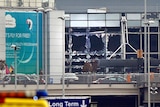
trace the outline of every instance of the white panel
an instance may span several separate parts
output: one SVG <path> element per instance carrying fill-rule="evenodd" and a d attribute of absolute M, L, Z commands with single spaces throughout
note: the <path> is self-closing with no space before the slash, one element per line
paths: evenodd
<path fill-rule="evenodd" d="M 35 2 L 37 8 L 38 7 L 42 7 L 42 3 L 41 0 L 39 2 Z"/>
<path fill-rule="evenodd" d="M 49 59 L 49 65 L 48 65 L 50 68 L 50 75 L 53 75 L 53 83 L 60 83 L 60 79 L 63 71 L 64 73 L 65 71 L 65 35 L 64 37 L 65 33 L 65 20 L 59 19 L 57 18 L 59 17 L 63 18 L 64 16 L 64 11 L 52 11 L 51 13 L 50 11 L 49 19 L 50 23 L 49 27 L 50 29 L 49 33 L 50 32 L 49 38 L 50 42 L 49 42 L 50 44 L 49 45 L 50 49 L 49 50 L 50 54 Z M 59 77 L 56 76 L 59 75 Z"/>
<path fill-rule="evenodd" d="M 58 19 L 58 17 L 64 17 L 64 11 L 56 11 L 58 10 L 54 11 L 54 10 L 50 12 L 50 19 L 55 19 L 53 18 Z"/>
<path fill-rule="evenodd" d="M 50 29 L 50 31 L 57 32 L 62 32 L 63 30 L 61 27 L 63 26 L 52 26 L 51 24 Z"/>
<path fill-rule="evenodd" d="M 5 56 L 6 53 L 5 52 L 6 48 L 5 45 L 6 47 L 5 42 L 5 10 L 0 10 L 1 15 L 0 16 L 0 33 L 1 31 L 0 38 L 0 58 L 1 60 L 5 60 L 6 58 L 6 54 Z"/>
<path fill-rule="evenodd" d="M 1 53 L 5 52 L 6 49 L 5 44 L 0 44 L 1 49 L 0 52 L 3 52 Z M 5 40 L 0 40 L 0 42 L 3 41 Z"/>
<path fill-rule="evenodd" d="M 52 35 L 48 38 L 50 38 L 54 39 L 52 38 L 57 39 L 63 39 L 61 38 L 65 36 L 63 34 L 62 32 L 50 32 L 50 35 Z M 60 36 L 62 35 L 63 35 L 64 36 Z"/>
<path fill-rule="evenodd" d="M 0 59 L 5 60 L 4 58 L 5 54 L 5 52 L 3 51 L 0 52 L 1 54 L 0 55 Z"/>
<path fill-rule="evenodd" d="M 63 22 L 59 19 L 55 20 L 57 19 L 51 19 L 50 21 L 50 25 L 53 26 L 62 26 Z"/>
<path fill-rule="evenodd" d="M 61 73 L 61 76 L 59 72 L 53 72 L 55 73 L 51 74 L 51 78 L 53 78 L 53 84 L 60 83 L 61 81 L 62 75 Z M 57 69 L 57 71 L 58 71 L 58 70 Z"/>
<path fill-rule="evenodd" d="M 6 49 L 4 48 L 2 48 L 0 52 L 1 52 L 1 55 L 5 55 L 2 57 L 6 57 L 5 56 L 6 51 L 5 53 Z M 4 47 L 4 45 L 0 45 L 0 47 Z"/>
<path fill-rule="evenodd" d="M 87 9 L 87 13 L 106 13 L 107 12 L 107 8 L 99 8 L 95 9 L 94 8 L 90 9 Z"/>
<path fill-rule="evenodd" d="M 17 0 L 12 0 L 11 3 L 11 7 L 17 7 Z"/>
<path fill-rule="evenodd" d="M 41 7 L 41 3 L 39 1 L 33 0 L 32 1 L 31 3 L 30 1 L 30 7 Z"/>
<path fill-rule="evenodd" d="M 5 32 L 4 26 L 2 26 L 4 25 L 0 26 L 0 31 L 3 32 L 1 31 Z M 1 22 L 0 25 L 5 23 L 3 21 L 3 23 L 0 21 Z M 1 19 L 0 18 L 0 20 L 1 20 Z"/>
<path fill-rule="evenodd" d="M 62 45 L 62 39 L 51 39 L 49 40 L 54 42 L 50 42 L 50 45 L 55 45 L 53 46 Z"/>
<path fill-rule="evenodd" d="M 49 7 L 54 8 L 55 8 L 54 6 L 55 2 L 54 4 L 55 0 L 49 0 Z"/>
<path fill-rule="evenodd" d="M 53 46 L 53 45 L 55 46 L 60 46 L 65 45 L 63 39 L 58 39 L 56 37 L 54 41 L 54 39 L 50 39 L 50 45 Z M 53 44 L 52 43 L 56 42 L 54 43 L 56 43 L 55 45 Z M 57 42 L 56 40 L 57 40 L 59 41 Z M 53 34 L 53 36 L 54 36 L 54 35 Z"/>
<path fill-rule="evenodd" d="M 51 75 L 59 75 L 60 75 L 62 74 L 58 72 L 62 71 L 62 67 L 61 66 L 57 66 L 49 65 L 52 67 L 49 67 L 53 70 L 54 68 L 54 74 L 53 73 L 52 71 Z"/>
<path fill-rule="evenodd" d="M 51 47 L 49 51 L 50 53 L 51 51 L 50 55 L 53 53 L 59 53 L 61 55 L 63 47 L 62 49 L 62 46 L 52 46 L 51 44 L 50 48 Z"/>
<path fill-rule="evenodd" d="M 62 67 L 62 60 L 56 59 L 50 59 L 50 66 L 57 66 Z M 56 62 L 56 63 L 55 64 L 55 62 Z"/>
<path fill-rule="evenodd" d="M 4 13 L 2 14 L 0 14 L 0 19 L 3 19 L 4 21 Z M 4 10 L 0 10 L 4 12 L 6 11 Z"/>
<path fill-rule="evenodd" d="M 5 6 L 5 4 L 4 0 L 0 0 L 0 6 L 3 6 L 1 7 Z M 10 4 L 9 2 L 8 4 Z M 7 3 L 6 4 L 7 6 Z"/>
<path fill-rule="evenodd" d="M 51 45 L 50 48 L 50 52 L 56 52 L 57 53 L 58 52 L 62 52 L 62 46 L 60 45 L 55 45 L 57 46 Z M 50 53 L 50 54 L 51 54 L 52 53 Z"/>
<path fill-rule="evenodd" d="M 62 55 L 59 53 L 52 53 L 52 56 L 51 54 L 50 59 L 62 59 Z"/>
<path fill-rule="evenodd" d="M 23 4 L 24 7 L 30 7 L 30 2 L 28 0 L 24 0 L 25 2 Z"/>

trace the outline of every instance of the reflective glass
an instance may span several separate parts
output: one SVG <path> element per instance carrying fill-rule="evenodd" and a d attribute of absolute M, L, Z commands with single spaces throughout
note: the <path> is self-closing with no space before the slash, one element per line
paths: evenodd
<path fill-rule="evenodd" d="M 105 14 L 88 14 L 88 20 L 105 20 Z"/>
<path fill-rule="evenodd" d="M 87 27 L 87 21 L 71 21 L 71 27 Z"/>
<path fill-rule="evenodd" d="M 106 20 L 120 20 L 120 15 L 118 14 L 106 14 Z"/>
<path fill-rule="evenodd" d="M 87 20 L 87 14 L 71 14 L 70 17 L 71 20 Z"/>
<path fill-rule="evenodd" d="M 70 21 L 65 21 L 65 26 L 68 27 L 70 26 Z"/>
<path fill-rule="evenodd" d="M 127 21 L 128 28 L 130 26 L 140 26 L 141 25 L 141 21 Z"/>
<path fill-rule="evenodd" d="M 127 20 L 141 20 L 141 14 L 127 14 Z"/>
<path fill-rule="evenodd" d="M 150 24 L 151 27 L 158 27 L 159 25 L 159 21 L 155 20 L 154 23 Z M 141 25 L 142 26 L 144 27 L 144 20 L 142 20 Z"/>
<path fill-rule="evenodd" d="M 120 21 L 106 21 L 106 27 L 120 27 Z"/>
<path fill-rule="evenodd" d="M 105 27 L 105 21 L 88 21 L 89 25 L 89 27 Z"/>

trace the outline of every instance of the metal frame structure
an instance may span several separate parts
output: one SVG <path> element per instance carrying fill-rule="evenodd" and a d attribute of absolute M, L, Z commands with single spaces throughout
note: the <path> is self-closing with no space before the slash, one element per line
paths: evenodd
<path fill-rule="evenodd" d="M 121 48 L 121 57 L 122 59 L 126 59 L 126 45 L 127 45 L 133 50 L 136 52 L 137 52 L 135 48 L 129 44 L 128 36 L 128 32 L 127 21 L 126 16 L 122 16 L 121 19 L 121 34 L 122 32 L 121 37 L 121 45 L 117 48 L 115 52 L 114 51 L 112 55 L 111 53 L 111 56 L 107 59 L 111 59 Z"/>

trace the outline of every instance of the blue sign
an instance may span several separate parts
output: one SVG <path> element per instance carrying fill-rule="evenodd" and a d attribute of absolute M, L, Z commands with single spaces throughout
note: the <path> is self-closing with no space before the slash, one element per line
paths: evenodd
<path fill-rule="evenodd" d="M 90 98 L 66 98 L 62 99 L 64 98 L 60 99 L 55 99 L 57 98 L 53 99 L 47 99 L 50 105 L 50 107 L 89 107 L 90 102 Z"/>
<path fill-rule="evenodd" d="M 42 67 L 42 44 L 42 13 L 30 12 L 6 12 L 6 17 L 5 15 L 6 21 L 6 64 L 14 68 L 15 64 L 15 53 L 11 47 L 12 43 L 13 44 L 17 46 L 21 48 L 20 49 L 16 51 L 17 57 L 17 73 L 32 74 L 38 73 L 37 72 L 37 63 L 39 63 L 40 70 Z M 37 53 L 39 53 L 39 56 L 37 56 Z M 37 59 L 39 59 L 39 62 L 37 62 Z M 38 38 L 40 39 L 37 39 Z"/>

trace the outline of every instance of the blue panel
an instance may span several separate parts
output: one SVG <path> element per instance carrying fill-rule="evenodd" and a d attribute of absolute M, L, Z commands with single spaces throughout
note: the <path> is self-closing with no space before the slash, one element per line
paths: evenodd
<path fill-rule="evenodd" d="M 21 48 L 16 51 L 17 57 L 17 73 L 19 73 L 32 74 L 37 72 L 37 37 L 38 35 L 39 41 L 38 45 L 39 47 L 39 51 L 38 53 L 42 53 L 42 13 L 30 12 L 6 12 L 6 53 L 6 63 L 8 66 L 12 66 L 14 69 L 15 63 L 15 51 L 10 46 L 13 44 Z M 39 54 L 39 62 L 40 68 L 38 69 L 42 68 L 42 56 L 43 55 Z"/>
<path fill-rule="evenodd" d="M 90 99 L 88 98 L 84 99 L 80 99 L 79 97 L 79 99 L 75 98 L 71 99 L 72 98 L 65 99 L 61 99 L 55 98 L 57 99 L 48 99 L 50 106 L 51 107 L 89 107 Z"/>

